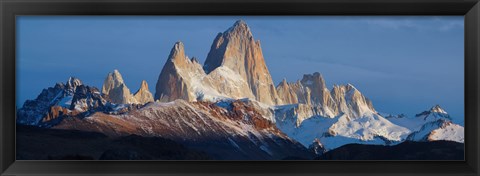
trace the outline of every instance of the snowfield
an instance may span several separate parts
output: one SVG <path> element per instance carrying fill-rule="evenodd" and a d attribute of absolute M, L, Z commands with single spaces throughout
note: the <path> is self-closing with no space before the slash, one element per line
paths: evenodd
<path fill-rule="evenodd" d="M 281 106 L 277 106 L 275 110 L 276 121 L 277 127 L 289 136 L 307 147 L 311 146 L 316 141 L 321 143 L 326 150 L 331 150 L 339 147 L 343 145 L 355 143 L 360 144 L 387 145 L 397 144 L 406 140 L 421 141 L 447 140 L 464 143 L 464 130 L 462 126 L 452 123 L 449 116 L 443 109 L 436 107 L 422 113 L 418 116 L 414 118 L 402 117 L 404 118 L 392 117 L 387 119 L 380 114 L 365 108 L 361 116 L 353 116 L 350 114 L 342 114 L 334 118 L 324 117 L 316 115 L 310 116 L 312 113 L 299 111 L 298 105 L 285 105 Z"/>

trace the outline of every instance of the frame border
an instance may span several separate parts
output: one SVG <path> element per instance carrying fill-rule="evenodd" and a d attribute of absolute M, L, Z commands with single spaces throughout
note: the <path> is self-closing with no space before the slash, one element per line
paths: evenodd
<path fill-rule="evenodd" d="M 257 175 L 411 175 L 479 175 L 480 163 L 480 147 L 479 132 L 480 122 L 477 117 L 480 113 L 479 104 L 480 96 L 479 92 L 480 44 L 480 5 L 479 0 L 327 0 L 232 0 L 228 1 L 216 0 L 206 0 L 202 1 L 190 0 L 102 0 L 98 1 L 90 0 L 0 0 L 0 55 L 0 171 L 1 175 L 154 175 L 244 175 L 248 174 Z M 295 15 L 450 15 L 463 15 L 465 19 L 465 152 L 465 161 L 335 161 L 321 162 L 299 161 L 15 161 L 15 44 L 15 19 L 16 15 Z"/>

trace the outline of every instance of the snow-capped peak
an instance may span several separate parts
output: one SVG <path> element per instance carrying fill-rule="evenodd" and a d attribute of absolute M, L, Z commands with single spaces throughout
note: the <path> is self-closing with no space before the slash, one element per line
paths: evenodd
<path fill-rule="evenodd" d="M 422 113 L 416 115 L 415 117 L 420 118 L 421 118 L 426 121 L 433 120 L 441 118 L 443 118 L 451 120 L 451 118 L 447 112 L 438 105 L 434 105 L 430 110 L 422 112 Z"/>
<path fill-rule="evenodd" d="M 438 105 L 436 105 L 430 109 L 430 113 L 431 112 L 439 113 L 448 114 L 447 112 Z"/>

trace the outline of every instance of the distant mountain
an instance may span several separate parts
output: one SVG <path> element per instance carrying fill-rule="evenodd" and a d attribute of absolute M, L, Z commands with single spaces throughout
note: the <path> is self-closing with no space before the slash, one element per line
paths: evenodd
<path fill-rule="evenodd" d="M 397 119 L 392 119 L 393 122 L 401 123 L 405 126 L 410 128 L 413 132 L 408 136 L 407 140 L 418 141 L 432 141 L 441 140 L 454 141 L 464 143 L 464 127 L 461 126 L 452 122 L 452 119 L 447 112 L 438 105 L 437 105 L 428 110 L 416 115 L 415 118 L 409 119 L 403 119 L 403 122 L 401 122 Z"/>

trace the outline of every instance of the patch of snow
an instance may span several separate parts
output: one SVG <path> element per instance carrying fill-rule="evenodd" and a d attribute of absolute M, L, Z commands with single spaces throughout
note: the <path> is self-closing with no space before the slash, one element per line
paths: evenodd
<path fill-rule="evenodd" d="M 442 140 L 453 141 L 457 142 L 464 143 L 464 127 L 461 126 L 456 124 L 450 123 L 449 123 L 444 126 L 440 128 L 436 129 L 432 131 L 430 137 L 429 135 L 429 140 Z"/>

